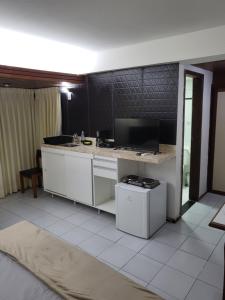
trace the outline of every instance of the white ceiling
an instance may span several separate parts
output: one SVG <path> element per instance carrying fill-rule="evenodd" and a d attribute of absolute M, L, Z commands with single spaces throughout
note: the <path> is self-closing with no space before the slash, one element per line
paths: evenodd
<path fill-rule="evenodd" d="M 0 27 L 19 31 L 40 36 L 94 50 L 101 50 L 118 47 L 164 37 L 185 33 L 218 26 L 225 24 L 225 0 L 149 0 L 115 0 L 0 0 Z"/>

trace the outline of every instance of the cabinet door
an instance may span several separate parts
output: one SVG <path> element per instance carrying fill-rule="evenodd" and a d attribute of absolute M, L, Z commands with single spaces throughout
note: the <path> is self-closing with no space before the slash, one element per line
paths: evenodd
<path fill-rule="evenodd" d="M 57 152 L 49 152 L 46 151 L 42 152 L 42 161 L 43 173 L 44 189 L 58 194 L 65 195 L 66 195 L 66 191 L 65 172 L 65 156 L 63 153 Z"/>
<path fill-rule="evenodd" d="M 83 157 L 66 155 L 66 170 L 67 192 L 67 196 L 72 199 L 85 204 L 92 205 L 92 162 L 91 158 L 85 158 Z"/>

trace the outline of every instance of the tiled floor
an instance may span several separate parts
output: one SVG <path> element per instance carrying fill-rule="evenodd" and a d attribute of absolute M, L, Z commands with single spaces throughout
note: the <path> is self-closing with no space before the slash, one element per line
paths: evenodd
<path fill-rule="evenodd" d="M 115 225 L 115 219 L 112 215 L 104 213 L 98 215 L 96 210 L 79 204 L 75 206 L 71 201 L 57 197 L 53 198 L 41 190 L 37 199 L 32 198 L 31 192 L 27 191 L 24 195 L 16 193 L 0 201 L 0 228 L 4 228 L 25 219 L 47 230 L 72 244 L 76 245 L 123 274 L 160 295 L 165 300 L 222 300 L 223 274 L 223 249 L 225 241 L 225 232 L 208 227 L 209 222 L 216 211 L 225 201 L 225 197 L 208 193 L 200 203 L 193 205 L 177 224 L 168 223 L 149 240 L 140 239 L 116 230 Z"/>

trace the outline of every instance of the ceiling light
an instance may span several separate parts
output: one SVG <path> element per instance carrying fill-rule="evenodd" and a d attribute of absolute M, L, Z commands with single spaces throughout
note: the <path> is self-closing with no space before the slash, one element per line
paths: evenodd
<path fill-rule="evenodd" d="M 67 96 L 67 100 L 71 100 L 72 98 L 72 92 L 70 92 L 70 90 L 66 87 L 61 87 L 60 90 L 61 92 L 66 94 Z"/>

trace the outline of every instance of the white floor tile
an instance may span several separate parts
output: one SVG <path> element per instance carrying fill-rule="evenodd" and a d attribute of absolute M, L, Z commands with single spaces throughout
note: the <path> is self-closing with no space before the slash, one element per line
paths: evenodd
<path fill-rule="evenodd" d="M 222 295 L 221 291 L 205 283 L 198 280 L 194 283 L 194 284 L 189 293 L 186 299 L 187 300 L 222 300 Z"/>
<path fill-rule="evenodd" d="M 128 248 L 121 245 L 115 244 L 113 246 L 105 250 L 99 257 L 113 265 L 117 266 L 119 268 L 123 267 L 136 253 L 136 252 Z"/>
<path fill-rule="evenodd" d="M 59 236 L 60 236 L 73 229 L 75 226 L 71 223 L 67 221 L 63 220 L 60 220 L 51 225 L 47 227 L 47 230 Z"/>
<path fill-rule="evenodd" d="M 31 206 L 25 204 L 17 200 L 18 201 L 11 201 L 5 204 L 3 207 L 7 208 L 6 209 L 20 217 L 30 221 L 32 221 L 40 217 L 44 214 L 44 211 L 39 209 L 40 208 L 35 208 Z"/>
<path fill-rule="evenodd" d="M 113 242 L 110 241 L 102 237 L 95 235 L 85 241 L 79 244 L 80 249 L 81 248 L 90 254 L 94 256 L 98 256 L 101 253 L 106 249 L 112 246 Z"/>
<path fill-rule="evenodd" d="M 108 222 L 103 220 L 99 220 L 95 218 L 93 218 L 89 219 L 89 220 L 85 222 L 80 225 L 81 227 L 94 233 L 96 233 L 103 229 L 104 228 L 108 225 Z"/>
<path fill-rule="evenodd" d="M 187 211 L 182 217 L 182 220 L 186 222 L 189 222 L 196 225 L 199 225 L 200 223 L 204 218 L 204 216 L 203 215 Z"/>
<path fill-rule="evenodd" d="M 61 237 L 65 240 L 73 244 L 77 245 L 82 242 L 86 240 L 92 236 L 94 234 L 86 230 L 79 227 L 76 227 L 76 228 L 62 235 Z"/>
<path fill-rule="evenodd" d="M 176 248 L 174 248 L 165 244 L 160 243 L 154 240 L 152 241 L 151 241 L 142 249 L 140 253 L 146 256 L 162 263 L 166 263 L 176 251 Z"/>
<path fill-rule="evenodd" d="M 195 203 L 188 211 L 189 213 L 193 213 L 201 215 L 205 217 L 210 212 L 211 208 L 210 206 L 204 203 L 198 202 L 200 203 Z"/>
<path fill-rule="evenodd" d="M 130 279 L 136 283 L 144 287 L 146 287 L 148 283 L 142 280 L 141 280 L 138 278 L 129 273 L 126 272 L 121 269 L 122 270 L 119 270 L 120 273 L 126 277 Z"/>
<path fill-rule="evenodd" d="M 199 257 L 203 259 L 208 260 L 213 251 L 215 247 L 216 246 L 207 242 L 203 241 L 190 237 L 181 245 L 180 249 L 191 254 Z"/>
<path fill-rule="evenodd" d="M 224 233 L 223 231 L 211 228 L 208 229 L 203 227 L 198 227 L 193 231 L 194 232 L 190 235 L 194 238 L 205 241 L 209 243 L 214 244 L 216 245 L 219 241 L 223 235 Z"/>
<path fill-rule="evenodd" d="M 131 235 L 125 234 L 120 240 L 119 238 L 118 244 L 122 245 L 130 249 L 135 251 L 136 252 L 140 251 L 148 242 L 148 240 L 140 238 Z"/>
<path fill-rule="evenodd" d="M 214 250 L 209 260 L 211 262 L 217 264 L 221 266 L 224 264 L 224 250 L 225 238 L 223 237 L 218 244 Z"/>
<path fill-rule="evenodd" d="M 98 232 L 98 236 L 99 235 L 108 239 L 115 242 L 119 240 L 120 238 L 124 236 L 124 233 L 121 231 L 117 229 L 116 229 L 115 225 L 108 225 L 108 226 Z"/>
<path fill-rule="evenodd" d="M 41 217 L 39 218 L 34 220 L 32 223 L 40 227 L 45 228 L 46 228 L 51 225 L 55 223 L 60 220 L 60 219 L 54 216 L 47 213 L 46 213 Z"/>
<path fill-rule="evenodd" d="M 138 278 L 148 283 L 150 282 L 159 271 L 162 267 L 163 265 L 157 262 L 142 255 L 138 254 L 130 260 L 123 268 L 124 271 L 129 273 Z"/>
<path fill-rule="evenodd" d="M 210 223 L 212 219 L 215 215 L 218 210 L 219 209 L 211 208 L 211 210 L 209 214 L 200 222 L 199 226 L 204 227 L 208 229 L 210 228 L 209 226 L 209 222 Z"/>
<path fill-rule="evenodd" d="M 182 220 L 181 220 L 176 223 L 168 223 L 164 226 L 167 228 L 172 231 L 173 231 L 183 234 L 189 234 L 193 232 L 193 230 L 198 226 L 195 224 L 193 224 L 189 222 L 185 222 Z"/>
<path fill-rule="evenodd" d="M 222 290 L 223 288 L 223 281 L 224 271 L 224 267 L 223 265 L 221 266 L 208 262 L 198 277 L 198 279 L 216 287 L 217 288 Z"/>
<path fill-rule="evenodd" d="M 221 195 L 211 193 L 207 193 L 209 194 L 206 194 L 200 202 L 208 205 L 212 207 L 217 207 L 222 206 L 223 203 L 225 203 L 225 197 Z"/>
<path fill-rule="evenodd" d="M 68 217 L 65 218 L 66 221 L 68 221 L 73 224 L 78 226 L 89 220 L 91 217 L 89 215 L 85 214 L 82 212 L 78 212 L 74 214 L 73 214 Z"/>
<path fill-rule="evenodd" d="M 202 270 L 204 266 L 206 263 L 206 261 L 200 258 L 187 253 L 182 251 L 178 250 L 171 258 L 167 264 L 169 266 L 186 274 L 192 277 L 197 277 Z"/>
<path fill-rule="evenodd" d="M 96 208 L 90 207 L 86 205 L 78 203 L 77 202 L 76 206 L 79 207 L 80 211 L 81 212 L 85 214 L 90 216 L 91 217 L 96 217 L 98 216 L 98 212 Z"/>
<path fill-rule="evenodd" d="M 166 266 L 156 275 L 156 276 L 151 282 L 150 284 L 161 290 L 170 296 L 176 298 L 174 299 L 184 300 L 186 296 L 191 288 L 194 282 L 194 278 L 191 277 L 183 273 Z M 197 299 L 191 299 L 194 300 L 199 300 Z"/>
<path fill-rule="evenodd" d="M 177 248 L 186 240 L 187 236 L 173 231 L 169 230 L 166 228 L 164 229 L 163 229 L 159 232 L 154 235 L 153 238 L 153 239 L 162 243 L 164 243 L 172 247 Z"/>
<path fill-rule="evenodd" d="M 102 212 L 99 214 L 98 215 L 96 211 L 96 219 L 107 221 L 109 224 L 113 224 L 115 226 L 116 221 L 115 218 L 116 218 L 115 215 L 109 213 L 103 212 Z"/>
<path fill-rule="evenodd" d="M 98 256 L 95 258 L 109 267 L 117 271 L 121 270 L 120 269 L 120 268 L 112 264 L 107 261 L 106 261 L 100 257 Z"/>
<path fill-rule="evenodd" d="M 73 213 L 73 209 L 72 211 L 70 207 L 55 207 L 55 208 L 50 210 L 49 212 L 57 217 L 61 218 L 65 218 L 71 216 Z"/>
<path fill-rule="evenodd" d="M 12 225 L 22 221 L 23 220 L 25 219 L 23 218 L 18 216 L 5 210 L 1 209 L 0 212 L 0 223 L 2 226 L 2 228 L 4 228 Z"/>
<path fill-rule="evenodd" d="M 148 286 L 147 284 L 147 289 L 148 289 L 152 292 L 159 296 L 164 300 L 179 300 L 173 296 L 171 296 L 162 291 L 154 286 L 150 283 Z"/>

